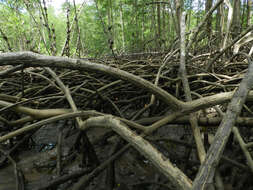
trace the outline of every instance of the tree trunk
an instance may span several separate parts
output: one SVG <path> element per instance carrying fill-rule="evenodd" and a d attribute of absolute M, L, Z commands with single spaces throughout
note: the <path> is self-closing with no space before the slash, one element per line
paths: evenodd
<path fill-rule="evenodd" d="M 180 22 L 182 11 L 182 9 L 183 1 L 179 0 L 175 0 L 176 10 L 177 24 L 177 29 L 178 27 L 177 33 L 178 31 L 178 36 L 180 39 L 180 30 L 181 32 L 180 27 Z"/>
<path fill-rule="evenodd" d="M 155 20 L 156 20 L 155 8 L 156 7 L 152 6 L 151 16 L 152 20 L 151 18 L 151 24 L 150 28 L 151 34 L 153 38 L 155 43 L 156 43 L 156 35 L 157 37 L 156 31 L 157 33 L 156 28 L 156 24 Z M 152 5 L 154 2 L 154 0 L 152 0 Z"/>
<path fill-rule="evenodd" d="M 220 25 L 221 21 L 221 6 L 223 5 L 221 5 L 217 8 L 216 23 L 216 30 L 218 33 L 219 35 L 221 32 L 221 23 Z"/>
<path fill-rule="evenodd" d="M 162 28 L 161 39 L 163 43 L 165 43 L 164 45 L 166 45 L 166 40 L 167 41 L 165 38 L 166 28 L 166 9 L 165 4 L 163 4 L 162 11 Z M 169 34 L 169 29 L 167 31 Z"/>
<path fill-rule="evenodd" d="M 121 33 L 122 39 L 122 46 L 124 52 L 125 50 L 125 44 L 124 29 L 124 23 L 123 16 L 122 3 L 120 3 L 120 17 L 121 31 L 122 35 Z"/>
<path fill-rule="evenodd" d="M 222 4 L 218 7 L 217 11 L 216 22 L 216 29 L 218 38 L 217 40 L 217 44 L 221 49 L 222 47 L 223 42 L 222 38 L 223 40 L 224 24 L 224 3 L 220 3 Z"/>
<path fill-rule="evenodd" d="M 240 32 L 240 25 L 241 27 L 240 22 L 240 0 L 234 0 L 233 7 L 233 13 L 232 28 L 233 35 L 232 35 L 234 39 Z"/>
<path fill-rule="evenodd" d="M 245 21 L 245 17 L 247 6 L 247 0 L 243 0 L 242 9 L 241 24 L 241 29 L 244 29 L 245 24 L 246 26 Z"/>
<path fill-rule="evenodd" d="M 168 3 L 170 11 L 170 16 L 171 14 L 170 19 L 167 20 L 172 20 L 174 29 L 173 31 L 172 26 L 169 25 L 169 21 L 168 23 L 170 29 L 171 27 L 170 31 L 172 32 L 172 40 L 174 37 L 174 31 L 178 32 L 177 27 L 175 16 L 173 13 L 172 4 L 171 6 L 171 2 L 172 1 L 168 0 Z M 170 35 L 169 32 L 168 35 Z"/>
<path fill-rule="evenodd" d="M 157 3 L 157 41 L 158 39 L 157 43 L 158 41 L 157 45 L 159 45 L 156 47 L 160 48 L 161 46 L 161 42 L 160 44 L 161 38 L 161 15 L 160 11 L 161 11 L 160 3 Z"/>
<path fill-rule="evenodd" d="M 191 20 L 192 10 L 192 6 L 188 12 L 188 19 L 187 17 L 188 25 L 188 32 L 190 30 L 191 24 Z"/>
<path fill-rule="evenodd" d="M 252 0 L 248 0 L 247 3 L 247 23 L 246 27 L 248 27 L 250 25 L 251 19 L 251 14 Z"/>
<path fill-rule="evenodd" d="M 132 35 L 135 36 L 135 45 L 138 50 L 140 48 L 140 44 L 138 43 L 139 39 L 139 34 L 138 27 L 139 29 L 138 22 L 138 12 L 137 14 L 138 10 L 138 0 L 134 0 L 133 6 L 133 10 L 135 13 L 134 21 L 135 27 L 134 31 L 136 32 Z"/>
<path fill-rule="evenodd" d="M 212 16 L 211 16 L 207 19 L 206 24 L 206 31 L 209 39 L 211 37 L 212 29 Z M 211 9 L 212 5 L 212 0 L 206 0 L 205 9 L 205 13 L 206 13 Z"/>
<path fill-rule="evenodd" d="M 112 4 L 112 0 L 109 0 L 108 3 L 109 3 L 108 8 L 108 33 L 110 41 L 109 44 L 110 42 L 110 46 L 111 50 L 113 50 L 115 45 L 114 36 L 114 30 L 113 15 Z"/>
<path fill-rule="evenodd" d="M 201 0 L 198 0 L 198 4 L 197 15 L 197 26 L 199 24 L 200 18 L 201 2 Z"/>
<path fill-rule="evenodd" d="M 144 39 L 145 25 L 146 27 L 145 22 L 145 14 L 143 9 L 142 19 L 141 24 L 141 37 L 142 49 L 145 50 L 145 43 L 144 41 L 145 37 Z"/>

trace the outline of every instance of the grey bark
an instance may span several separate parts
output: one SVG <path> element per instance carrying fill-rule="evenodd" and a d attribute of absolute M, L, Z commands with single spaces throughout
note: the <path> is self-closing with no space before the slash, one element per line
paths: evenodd
<path fill-rule="evenodd" d="M 231 101 L 228 106 L 227 111 L 223 118 L 221 123 L 216 133 L 214 140 L 209 149 L 207 153 L 206 158 L 204 162 L 201 166 L 195 179 L 193 183 L 193 190 L 202 190 L 207 182 L 210 176 L 215 170 L 221 158 L 224 149 L 236 120 L 241 111 L 243 105 L 246 99 L 249 92 L 253 85 L 253 66 L 252 62 L 249 66 L 248 70 L 235 93 Z"/>

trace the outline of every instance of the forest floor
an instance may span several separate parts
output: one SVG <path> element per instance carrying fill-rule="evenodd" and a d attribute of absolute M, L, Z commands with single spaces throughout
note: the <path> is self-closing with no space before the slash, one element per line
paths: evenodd
<path fill-rule="evenodd" d="M 111 130 L 98 128 L 90 129 L 86 132 L 80 132 L 74 119 L 61 119 L 41 126 L 19 136 L 10 139 L 1 143 L 1 149 L 15 160 L 16 165 L 5 156 L 1 156 L 0 185 L 0 190 L 7 190 L 17 189 L 17 184 L 28 189 L 71 189 L 80 176 L 87 176 L 85 183 L 88 190 L 98 189 L 133 190 L 146 190 L 151 189 L 162 190 L 174 188 L 165 176 L 160 173 L 143 154 L 132 148 L 116 157 L 114 162 L 110 162 L 106 165 L 105 170 L 98 167 L 104 164 L 127 143 L 118 135 Z M 109 114 L 129 120 L 144 126 L 149 126 L 172 113 L 173 109 L 169 107 L 160 99 L 156 99 L 154 104 L 150 105 L 151 92 L 126 80 L 120 79 L 113 75 L 106 75 L 101 72 L 95 72 L 66 69 L 53 69 L 64 85 L 67 86 L 79 111 L 95 110 L 99 113 Z M 0 73 L 1 91 L 0 98 L 2 102 L 1 107 L 9 107 L 3 110 L 2 118 L 1 135 L 6 135 L 11 132 L 38 122 L 44 118 L 25 120 L 25 114 L 30 113 L 24 108 L 31 108 L 33 112 L 51 109 L 60 109 L 63 113 L 70 108 L 55 77 L 42 68 L 33 67 L 6 75 L 6 68 Z M 211 58 L 209 53 L 201 52 L 197 56 L 191 56 L 191 62 L 187 65 L 188 77 L 194 100 L 202 97 L 206 97 L 235 90 L 238 86 L 249 65 L 243 56 L 232 59 L 222 58 L 214 63 L 210 72 L 205 72 L 206 65 Z M 161 73 L 158 86 L 178 99 L 185 102 L 185 96 L 178 76 L 179 56 L 175 55 L 166 61 L 166 54 L 147 54 L 127 55 L 115 58 L 93 59 L 86 60 L 126 71 L 154 83 L 156 79 L 159 68 L 166 62 Z M 189 117 L 185 116 L 164 125 L 145 138 L 149 142 L 192 180 L 198 172 L 199 162 L 190 127 Z M 244 189 L 249 190 L 253 189 L 252 173 L 247 165 L 245 157 L 235 137 L 231 135 L 218 167 L 219 174 L 223 180 L 224 187 L 232 189 Z M 198 111 L 198 117 L 202 135 L 205 142 L 205 149 L 209 147 L 216 130 L 220 123 L 221 117 L 214 108 L 209 107 Z M 241 122 L 237 121 L 240 133 L 246 144 L 253 141 L 252 119 L 252 102 L 247 101 L 239 117 L 249 119 Z M 222 112 L 226 112 L 228 101 L 218 105 Z M 57 146 L 61 145 L 61 167 L 59 164 Z M 137 134 L 141 133 L 139 129 L 133 129 Z M 87 148 L 87 142 L 93 149 Z M 87 139 L 83 137 L 87 133 Z M 253 150 L 249 149 L 251 155 Z"/>

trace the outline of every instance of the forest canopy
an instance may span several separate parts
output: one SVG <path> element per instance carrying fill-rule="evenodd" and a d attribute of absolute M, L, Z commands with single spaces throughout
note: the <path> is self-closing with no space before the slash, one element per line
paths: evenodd
<path fill-rule="evenodd" d="M 15 51 L 28 50 L 37 51 L 41 53 L 48 53 L 50 49 L 54 46 L 56 55 L 62 54 L 62 49 L 64 45 L 64 41 L 69 34 L 69 47 L 71 56 L 98 56 L 112 54 L 110 45 L 115 53 L 120 54 L 124 52 L 136 52 L 161 50 L 165 51 L 169 49 L 179 35 L 176 5 L 174 1 L 161 1 L 131 0 L 85 1 L 74 4 L 72 1 L 67 1 L 60 6 L 54 7 L 54 1 L 40 1 L 34 0 L 26 1 L 14 0 L 5 1 L 1 0 L 0 5 L 1 27 L 0 50 L 4 52 L 10 47 Z M 186 32 L 188 36 L 192 33 L 194 28 L 200 23 L 206 13 L 216 2 L 212 0 L 209 1 L 208 7 L 203 0 L 187 0 L 181 5 L 180 9 L 186 11 L 187 16 L 186 21 L 187 25 Z M 227 17 L 229 10 L 225 3 L 222 8 L 215 10 L 208 20 L 207 30 L 209 30 L 199 43 L 206 43 L 208 39 L 207 37 L 213 35 L 222 35 L 227 29 L 228 23 Z M 234 18 L 232 25 L 236 28 L 236 32 L 239 33 L 249 26 L 253 19 L 251 15 L 252 7 L 249 1 L 240 1 L 238 7 L 233 9 L 239 11 L 238 22 Z M 221 42 L 217 38 L 216 42 Z"/>

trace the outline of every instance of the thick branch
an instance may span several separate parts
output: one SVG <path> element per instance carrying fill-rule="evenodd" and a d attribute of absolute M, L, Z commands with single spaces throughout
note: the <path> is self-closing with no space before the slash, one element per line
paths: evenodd
<path fill-rule="evenodd" d="M 180 28 L 181 26 L 180 33 L 181 33 L 180 38 L 180 63 L 179 74 L 182 80 L 184 91 L 186 98 L 187 102 L 191 102 L 192 101 L 191 92 L 187 76 L 186 68 L 185 64 L 186 60 L 186 50 L 185 43 L 186 45 L 185 38 L 185 14 L 186 16 L 185 12 L 183 12 L 181 17 Z M 197 147 L 198 154 L 201 164 L 204 161 L 206 154 L 204 147 L 204 145 L 201 138 L 200 130 L 198 127 L 198 125 L 196 115 L 195 113 L 191 113 L 190 116 L 190 122 L 193 134 Z"/>
<path fill-rule="evenodd" d="M 249 92 L 253 85 L 253 66 L 252 62 L 249 66 L 248 70 L 238 89 L 235 93 L 227 109 L 227 111 L 223 118 L 223 119 L 217 131 L 213 142 L 210 148 L 207 153 L 206 158 L 203 164 L 202 164 L 196 177 L 193 184 L 193 189 L 196 190 L 200 190 L 204 189 L 205 184 L 207 181 L 210 175 L 214 170 L 218 164 L 226 144 L 229 136 L 237 118 L 237 117 L 241 111 L 243 105 Z"/>
<path fill-rule="evenodd" d="M 47 56 L 34 53 L 30 52 L 20 52 L 16 53 L 4 53 L 0 54 L 0 66 L 5 65 L 15 65 L 24 64 L 24 67 L 34 67 L 38 66 L 45 67 L 53 67 L 73 69 L 80 70 L 100 72 L 111 75 L 130 82 L 142 87 L 143 88 L 156 95 L 160 98 L 167 104 L 173 108 L 177 110 L 182 108 L 184 104 L 183 102 L 177 99 L 173 96 L 167 92 L 151 83 L 137 76 L 122 70 L 108 66 L 100 64 L 90 62 L 85 60 L 73 59 L 61 57 Z"/>
<path fill-rule="evenodd" d="M 40 109 L 42 110 L 34 109 L 22 106 L 16 106 L 11 108 L 14 111 L 19 112 L 30 116 L 34 118 L 35 119 L 39 119 L 46 118 L 50 117 L 67 113 L 71 112 L 70 111 L 69 109 Z M 0 107 L 12 106 L 14 104 L 12 103 L 11 103 L 3 101 L 0 100 Z"/>
<path fill-rule="evenodd" d="M 155 165 L 159 170 L 161 172 L 176 186 L 176 189 L 180 189 L 184 190 L 191 189 L 192 186 L 191 181 L 183 172 L 176 167 L 165 157 L 155 148 L 147 141 L 141 137 L 142 136 L 137 135 L 122 123 L 118 120 L 113 117 L 108 115 L 109 116 L 104 116 L 94 117 L 89 119 L 85 121 L 85 125 L 83 127 L 86 129 L 90 127 L 108 127 L 115 131 L 117 133 L 123 138 L 126 140 L 135 148 Z M 80 188 L 74 187 L 75 190 Z M 77 183 L 79 184 L 77 185 L 83 185 L 81 184 Z"/>

